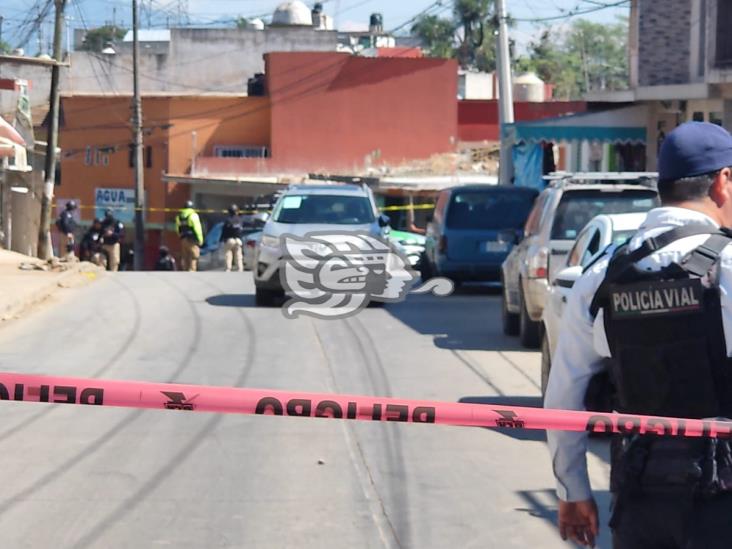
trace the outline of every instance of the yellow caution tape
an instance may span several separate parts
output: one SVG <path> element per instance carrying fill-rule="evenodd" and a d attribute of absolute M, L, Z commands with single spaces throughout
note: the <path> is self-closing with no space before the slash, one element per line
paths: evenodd
<path fill-rule="evenodd" d="M 107 206 L 99 207 L 95 205 L 78 205 L 77 208 L 82 209 L 109 209 L 115 211 L 127 211 L 131 210 L 135 211 L 164 212 L 179 212 L 183 208 L 158 208 L 154 207 L 140 208 L 136 208 L 129 206 Z M 381 207 L 379 210 L 385 212 L 393 211 L 424 210 L 433 209 L 435 204 L 418 204 L 416 205 L 397 205 Z M 199 213 L 228 213 L 228 209 L 195 209 Z M 240 214 L 270 213 L 271 209 L 257 209 L 255 210 L 239 210 Z M 58 204 L 54 204 L 56 207 Z"/>

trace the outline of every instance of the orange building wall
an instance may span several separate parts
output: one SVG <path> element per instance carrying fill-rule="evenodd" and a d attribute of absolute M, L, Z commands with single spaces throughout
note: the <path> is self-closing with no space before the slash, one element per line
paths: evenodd
<path fill-rule="evenodd" d="M 421 159 L 453 150 L 457 137 L 457 66 L 455 61 L 443 59 L 367 58 L 335 53 L 288 52 L 265 54 L 267 85 L 272 107 L 272 167 L 294 171 L 341 171 L 360 170 L 369 162 L 376 165 L 384 163 L 398 164 L 406 160 Z"/>

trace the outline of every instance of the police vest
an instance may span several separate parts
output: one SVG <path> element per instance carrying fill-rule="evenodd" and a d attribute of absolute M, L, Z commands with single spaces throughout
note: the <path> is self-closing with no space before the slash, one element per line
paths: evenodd
<path fill-rule="evenodd" d="M 670 416 L 694 418 L 732 417 L 732 360 L 728 359 L 722 320 L 719 285 L 719 260 L 722 250 L 732 242 L 732 233 L 703 226 L 682 226 L 647 240 L 637 249 L 631 251 L 627 244 L 618 248 L 609 262 L 605 278 L 592 301 L 591 310 L 593 317 L 602 307 L 605 331 L 610 351 L 609 370 L 617 391 L 616 409 L 621 412 L 660 416 Z M 710 238 L 679 261 L 657 271 L 642 270 L 636 265 L 639 261 L 679 239 L 708 233 Z"/>

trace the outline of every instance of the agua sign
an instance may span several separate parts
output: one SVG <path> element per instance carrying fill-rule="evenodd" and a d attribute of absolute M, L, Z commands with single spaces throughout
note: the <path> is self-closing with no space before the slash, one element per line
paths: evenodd
<path fill-rule="evenodd" d="M 108 208 L 112 209 L 115 217 L 120 221 L 130 223 L 134 220 L 134 190 L 127 188 L 96 188 L 95 193 L 95 216 L 100 218 L 104 217 L 104 211 Z"/>

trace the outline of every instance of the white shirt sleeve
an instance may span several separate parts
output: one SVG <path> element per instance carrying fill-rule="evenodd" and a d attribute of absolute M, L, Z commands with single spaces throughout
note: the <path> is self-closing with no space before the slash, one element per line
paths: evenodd
<path fill-rule="evenodd" d="M 603 358 L 597 351 L 593 343 L 597 335 L 604 337 L 601 314 L 594 320 L 590 315 L 590 305 L 596 291 L 603 279 L 608 260 L 603 259 L 577 281 L 569 295 L 562 319 L 562 327 L 553 359 L 543 407 L 558 409 L 585 410 L 584 399 L 588 384 L 592 376 L 604 369 Z M 587 433 L 547 430 L 547 437 L 554 473 L 557 480 L 557 496 L 565 501 L 583 501 L 592 497 L 586 461 Z M 599 335 L 592 326 L 599 322 Z"/>

